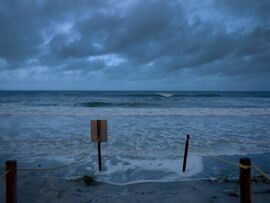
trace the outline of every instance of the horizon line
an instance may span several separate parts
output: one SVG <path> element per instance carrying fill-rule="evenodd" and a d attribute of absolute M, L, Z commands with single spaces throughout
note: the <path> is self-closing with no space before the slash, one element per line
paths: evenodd
<path fill-rule="evenodd" d="M 29 92 L 33 91 L 47 92 L 51 91 L 51 92 L 55 91 L 56 92 L 64 91 L 68 92 L 67 91 L 71 92 L 72 91 L 77 92 L 81 91 L 82 92 L 101 91 L 122 92 L 128 92 L 126 91 L 135 92 L 156 92 L 270 92 L 270 90 L 133 90 L 112 90 L 108 89 L 94 90 L 72 90 L 65 89 L 67 90 L 55 89 L 47 89 L 49 90 L 44 89 L 38 90 L 40 89 L 32 89 L 34 90 L 28 89 L 17 89 L 19 90 L 13 89 L 0 89 L 0 91 L 27 91 Z"/>

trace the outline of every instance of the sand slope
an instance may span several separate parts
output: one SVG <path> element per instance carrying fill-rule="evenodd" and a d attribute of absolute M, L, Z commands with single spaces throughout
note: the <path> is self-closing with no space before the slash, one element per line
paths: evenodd
<path fill-rule="evenodd" d="M 57 202 L 67 203 L 94 202 L 111 202 L 109 203 L 118 202 L 146 202 L 150 203 L 165 202 L 193 202 L 218 202 L 231 203 L 240 201 L 239 196 L 234 194 L 230 195 L 231 191 L 235 191 L 239 195 L 239 185 L 236 183 L 227 183 L 208 181 L 191 181 L 179 182 L 157 183 L 142 183 L 127 185 L 114 185 L 103 183 L 97 183 L 96 185 L 88 187 L 81 181 L 73 181 L 60 178 L 50 178 L 42 177 L 36 174 L 32 174 L 28 175 L 20 175 L 18 178 L 18 203 L 43 203 L 48 202 L 52 203 Z M 270 202 L 270 185 L 261 183 L 252 183 L 253 197 L 253 201 L 258 203 L 261 202 Z M 0 196 L 0 200 L 4 199 L 3 187 Z M 3 186 L 3 182 L 0 184 Z"/>

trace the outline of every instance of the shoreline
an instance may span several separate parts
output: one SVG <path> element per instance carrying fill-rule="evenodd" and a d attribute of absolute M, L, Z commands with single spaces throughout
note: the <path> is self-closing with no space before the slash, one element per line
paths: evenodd
<path fill-rule="evenodd" d="M 104 171 L 99 172 L 95 165 L 89 165 L 93 159 L 82 160 L 78 165 L 74 164 L 70 165 L 72 161 L 53 159 L 38 159 L 33 162 L 25 162 L 22 160 L 13 158 L 18 161 L 18 169 L 25 169 L 41 171 L 41 173 L 35 172 L 34 174 L 46 177 L 51 176 L 49 177 L 62 178 L 68 180 L 75 179 L 84 175 L 94 176 L 97 181 L 114 185 L 123 185 L 121 186 L 140 183 L 153 183 L 157 182 L 161 183 L 174 182 L 197 181 L 206 180 L 220 180 L 218 179 L 234 180 L 239 178 L 239 168 L 235 165 L 227 164 L 214 158 L 209 158 L 209 156 L 201 156 L 201 163 L 193 162 L 191 158 L 189 158 L 187 171 L 183 173 L 180 168 L 181 164 L 179 160 L 177 166 L 172 167 L 171 171 L 173 170 L 173 175 L 170 171 L 162 170 L 157 164 L 151 167 L 150 169 L 143 165 L 130 165 L 126 168 L 117 165 L 105 164 L 110 162 L 109 158 L 104 164 Z M 269 165 L 268 165 L 270 153 L 264 153 L 260 154 L 249 154 L 244 157 L 251 157 L 251 162 L 260 167 L 264 172 L 268 173 L 269 169 Z M 238 155 L 219 155 L 218 157 L 237 164 L 239 159 L 244 156 Z M 4 164 L 0 167 L 1 171 L 4 171 L 4 166 L 5 160 L 9 160 L 5 157 L 0 155 L 0 161 Z M 252 177 L 260 175 L 255 169 L 252 169 Z M 26 175 L 33 173 L 28 171 L 19 174 Z M 43 170 L 47 168 L 54 168 L 55 166 L 57 170 Z M 117 166 L 117 169 L 112 167 Z M 141 166 L 141 168 L 137 167 Z"/>
<path fill-rule="evenodd" d="M 18 202 L 38 203 L 49 202 L 62 202 L 69 203 L 76 202 L 76 203 L 85 202 L 136 202 L 200 202 L 204 203 L 209 202 L 240 202 L 239 191 L 239 184 L 234 182 L 223 182 L 207 180 L 197 180 L 170 182 L 157 182 L 137 183 L 126 185 L 117 185 L 100 182 L 96 182 L 94 185 L 88 186 L 80 179 L 74 180 L 68 180 L 63 178 L 51 177 L 45 177 L 38 175 L 35 173 L 31 173 L 27 175 L 20 174 L 18 175 L 17 188 Z M 259 203 L 270 202 L 270 184 L 252 182 L 252 200 Z M 0 199 L 4 199 L 3 185 L 1 182 L 1 188 Z"/>

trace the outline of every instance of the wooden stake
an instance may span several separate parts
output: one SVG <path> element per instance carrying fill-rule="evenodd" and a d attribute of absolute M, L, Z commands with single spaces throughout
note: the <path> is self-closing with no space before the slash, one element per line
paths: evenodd
<path fill-rule="evenodd" d="M 98 157 L 99 171 L 103 170 L 102 169 L 102 165 L 101 150 L 101 124 L 100 120 L 97 120 L 97 125 L 98 141 Z"/>
<path fill-rule="evenodd" d="M 16 192 L 17 186 L 17 162 L 14 160 L 7 160 L 6 163 L 6 169 L 8 172 L 6 176 L 6 203 L 16 203 L 17 201 L 17 190 Z"/>
<path fill-rule="evenodd" d="M 241 203 L 251 203 L 251 186 L 250 171 L 251 162 L 249 158 L 241 158 L 240 161 L 240 165 L 247 166 L 249 167 L 247 168 L 240 167 L 240 191 Z"/>
<path fill-rule="evenodd" d="M 187 135 L 186 136 L 185 150 L 184 153 L 183 166 L 182 171 L 185 172 L 186 170 L 186 163 L 188 154 L 189 142 L 190 137 L 191 136 Z"/>

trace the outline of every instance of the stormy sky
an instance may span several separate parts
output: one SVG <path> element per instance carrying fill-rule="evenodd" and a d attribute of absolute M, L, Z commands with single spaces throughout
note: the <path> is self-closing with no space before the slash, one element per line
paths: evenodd
<path fill-rule="evenodd" d="M 161 0 L 34 0 L 0 0 L 0 89 L 59 90 L 213 90 L 270 90 L 270 0 L 265 0 Z"/>

